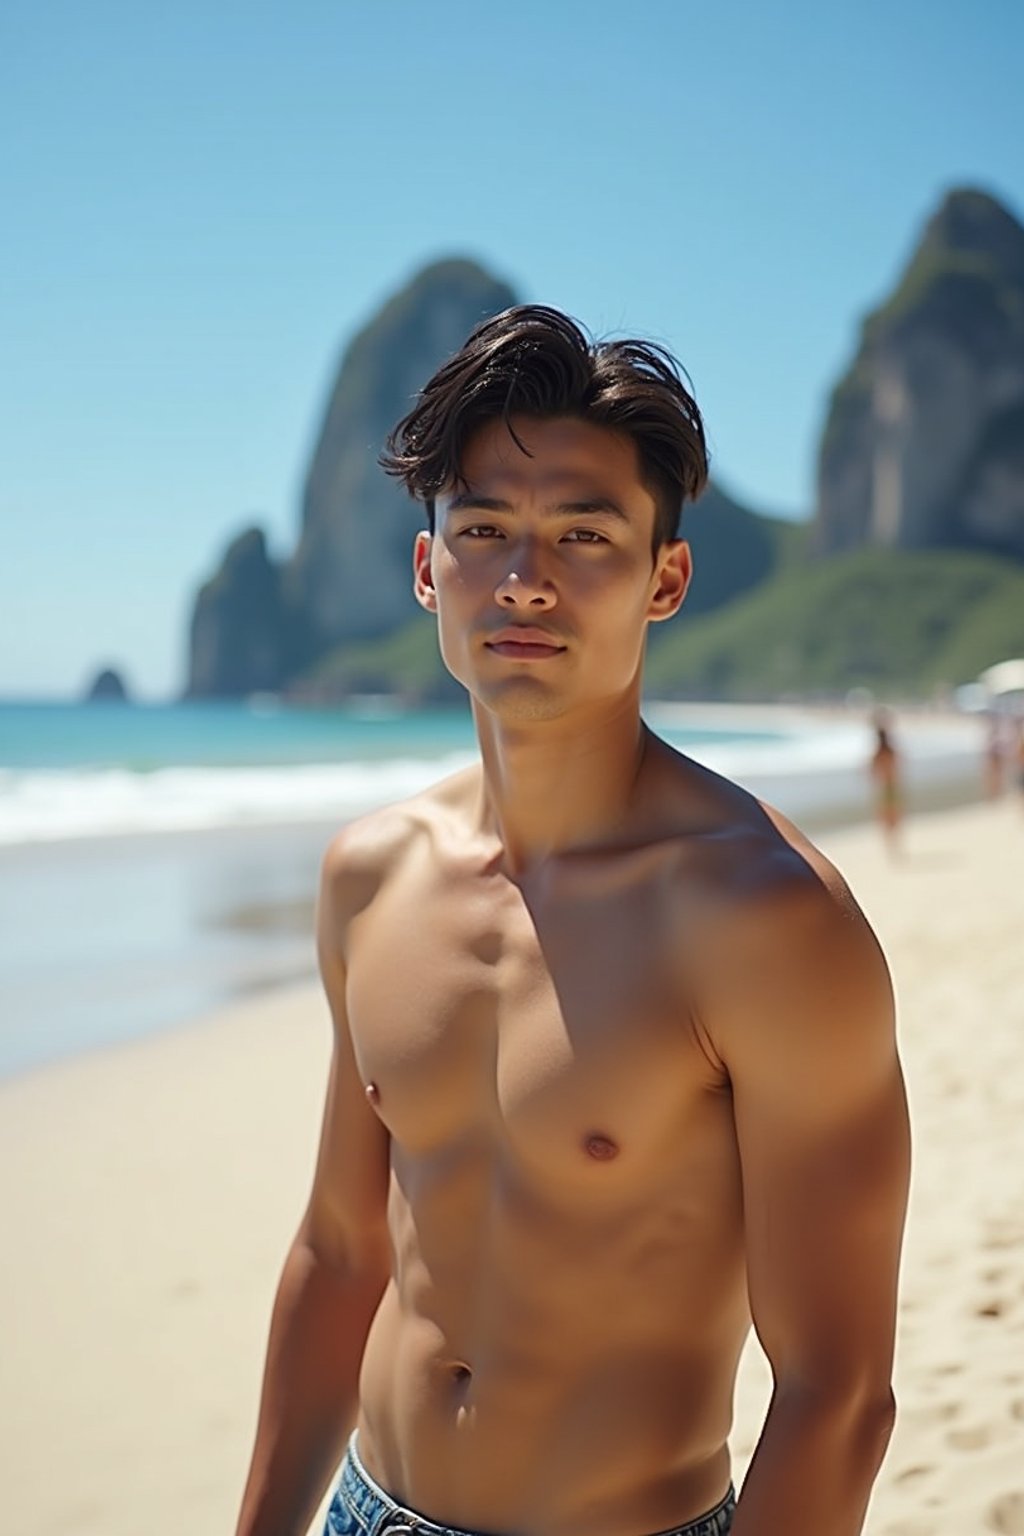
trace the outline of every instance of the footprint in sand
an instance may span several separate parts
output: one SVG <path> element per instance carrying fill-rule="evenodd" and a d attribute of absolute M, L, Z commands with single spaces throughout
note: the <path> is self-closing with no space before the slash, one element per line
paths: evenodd
<path fill-rule="evenodd" d="M 1024 1422 L 1024 1398 L 1018 1398 L 1013 1401 L 1010 1406 L 1011 1417 Z"/>
<path fill-rule="evenodd" d="M 999 1533 L 1003 1536 L 1024 1536 L 1024 1493 L 1015 1490 L 996 1499 L 987 1512 L 986 1523 L 990 1529 Z"/>
<path fill-rule="evenodd" d="M 999 1318 L 1004 1316 L 1009 1309 L 1009 1304 L 1001 1299 L 996 1299 L 976 1309 L 975 1315 L 980 1318 Z"/>
<path fill-rule="evenodd" d="M 980 1246 L 987 1251 L 1007 1251 L 1018 1247 L 1024 1244 L 1024 1230 L 1016 1227 L 998 1225 L 990 1228 L 988 1233 L 982 1240 Z"/>
<path fill-rule="evenodd" d="M 895 1474 L 894 1481 L 901 1484 L 917 1480 L 931 1475 L 935 1469 L 927 1465 L 913 1465 Z"/>
<path fill-rule="evenodd" d="M 974 1425 L 948 1431 L 946 1437 L 947 1444 L 958 1450 L 976 1450 L 984 1448 L 991 1443 L 993 1436 L 991 1428 L 985 1425 Z"/>

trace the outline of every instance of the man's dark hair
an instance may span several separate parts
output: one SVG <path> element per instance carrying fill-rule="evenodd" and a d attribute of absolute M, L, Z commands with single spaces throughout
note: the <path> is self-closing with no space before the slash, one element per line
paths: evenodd
<path fill-rule="evenodd" d="M 579 325 L 559 311 L 546 306 L 528 305 L 512 307 L 477 327 L 462 347 L 427 381 L 413 408 L 393 430 L 380 461 L 387 473 L 403 480 L 410 494 L 424 502 L 430 531 L 434 532 L 436 496 L 460 482 L 460 459 L 470 434 L 490 420 L 522 416 L 546 419 L 568 415 L 628 435 L 637 447 L 642 481 L 655 499 L 654 550 L 677 536 L 683 503 L 697 498 L 707 482 L 708 457 L 701 415 L 675 358 L 658 344 L 633 339 L 593 342 Z"/>

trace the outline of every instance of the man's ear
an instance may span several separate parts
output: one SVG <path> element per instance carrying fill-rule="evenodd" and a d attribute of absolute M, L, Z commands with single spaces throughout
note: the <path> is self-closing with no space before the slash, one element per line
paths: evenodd
<path fill-rule="evenodd" d="M 670 618 L 678 611 L 684 600 L 692 577 L 692 557 L 689 544 L 683 540 L 674 540 L 662 545 L 657 555 L 658 581 L 650 601 L 647 618 L 651 621 L 659 622 Z"/>
<path fill-rule="evenodd" d="M 414 594 L 421 607 L 432 613 L 437 613 L 437 600 L 431 568 L 432 535 L 428 532 L 420 531 L 416 536 L 413 553 Z"/>

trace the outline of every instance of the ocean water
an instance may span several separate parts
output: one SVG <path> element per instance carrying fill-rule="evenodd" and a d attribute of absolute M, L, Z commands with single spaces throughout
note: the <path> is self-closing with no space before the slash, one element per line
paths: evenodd
<path fill-rule="evenodd" d="M 0 844 L 216 827 L 350 818 L 378 804 L 402 798 L 474 759 L 475 743 L 469 709 L 403 710 L 386 700 L 370 698 L 334 710 L 281 708 L 272 703 L 129 706 L 114 704 L 0 704 Z M 742 767 L 748 753 L 773 756 L 795 768 L 825 744 L 819 732 L 711 718 L 692 711 L 667 718 L 665 734 L 687 751 L 725 754 Z M 832 736 L 828 751 L 842 755 L 844 745 Z"/>
<path fill-rule="evenodd" d="M 23 1071 L 84 1050 L 104 1047 L 196 1016 L 229 999 L 315 974 L 311 916 L 322 853 L 333 829 L 372 807 L 410 794 L 476 758 L 469 710 L 404 711 L 381 699 L 365 699 L 337 709 L 299 710 L 266 703 L 150 706 L 0 703 L 0 1073 Z M 866 801 L 865 765 L 871 733 L 857 717 L 826 720 L 799 710 L 651 705 L 644 711 L 650 724 L 681 750 L 741 783 L 798 819 Z M 907 740 L 910 779 L 923 784 L 976 754 L 973 726 L 952 722 Z"/>
<path fill-rule="evenodd" d="M 368 699 L 359 704 L 331 710 L 281 708 L 271 702 L 136 706 L 113 704 L 0 704 L 0 844 L 252 824 L 350 818 L 376 803 L 405 796 L 472 758 L 473 734 L 468 711 L 401 711 L 384 700 Z"/>
<path fill-rule="evenodd" d="M 402 798 L 475 759 L 475 739 L 468 709 L 404 710 L 385 699 L 368 698 L 335 709 L 295 709 L 266 703 L 158 705 L 0 703 L 0 845 L 225 827 L 347 820 L 379 804 Z M 798 711 L 651 704 L 646 717 L 675 746 L 740 782 L 787 781 L 799 799 L 813 789 L 812 780 L 862 762 L 869 741 L 858 719 L 827 723 Z"/>

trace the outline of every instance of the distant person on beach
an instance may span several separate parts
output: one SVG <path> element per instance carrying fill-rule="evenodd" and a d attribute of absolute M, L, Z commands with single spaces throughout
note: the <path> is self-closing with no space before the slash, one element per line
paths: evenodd
<path fill-rule="evenodd" d="M 876 814 L 891 854 L 898 854 L 900 847 L 900 836 L 903 817 L 903 802 L 900 759 L 892 737 L 892 722 L 887 711 L 879 711 L 873 720 L 876 739 L 870 766 L 871 775 L 875 785 L 875 800 Z"/>
<path fill-rule="evenodd" d="M 986 716 L 985 732 L 984 763 L 985 792 L 988 799 L 1000 799 L 1005 791 L 1008 748 L 1004 726 L 1003 717 L 994 711 Z"/>
<path fill-rule="evenodd" d="M 891 1377 L 898 1268 L 908 1176 L 908 1127 L 887 967 L 872 932 L 837 872 L 784 816 L 661 741 L 640 718 L 646 629 L 678 612 L 691 577 L 690 547 L 677 536 L 682 506 L 705 487 L 707 468 L 702 417 L 671 356 L 638 340 L 595 344 L 561 312 L 527 305 L 486 321 L 430 380 L 392 437 L 384 463 L 421 502 L 428 528 L 414 539 L 414 593 L 436 620 L 444 663 L 470 694 L 482 761 L 406 802 L 347 825 L 326 852 L 319 903 L 319 956 L 334 1025 L 334 1050 L 313 1189 L 280 1279 L 239 1536 L 300 1536 L 345 1453 L 326 1528 L 334 1536 L 650 1536 L 856 1536 L 894 1422 Z M 728 1443 L 738 1359 L 752 1321 L 773 1367 L 774 1392 L 755 1457 L 736 1503 Z"/>

